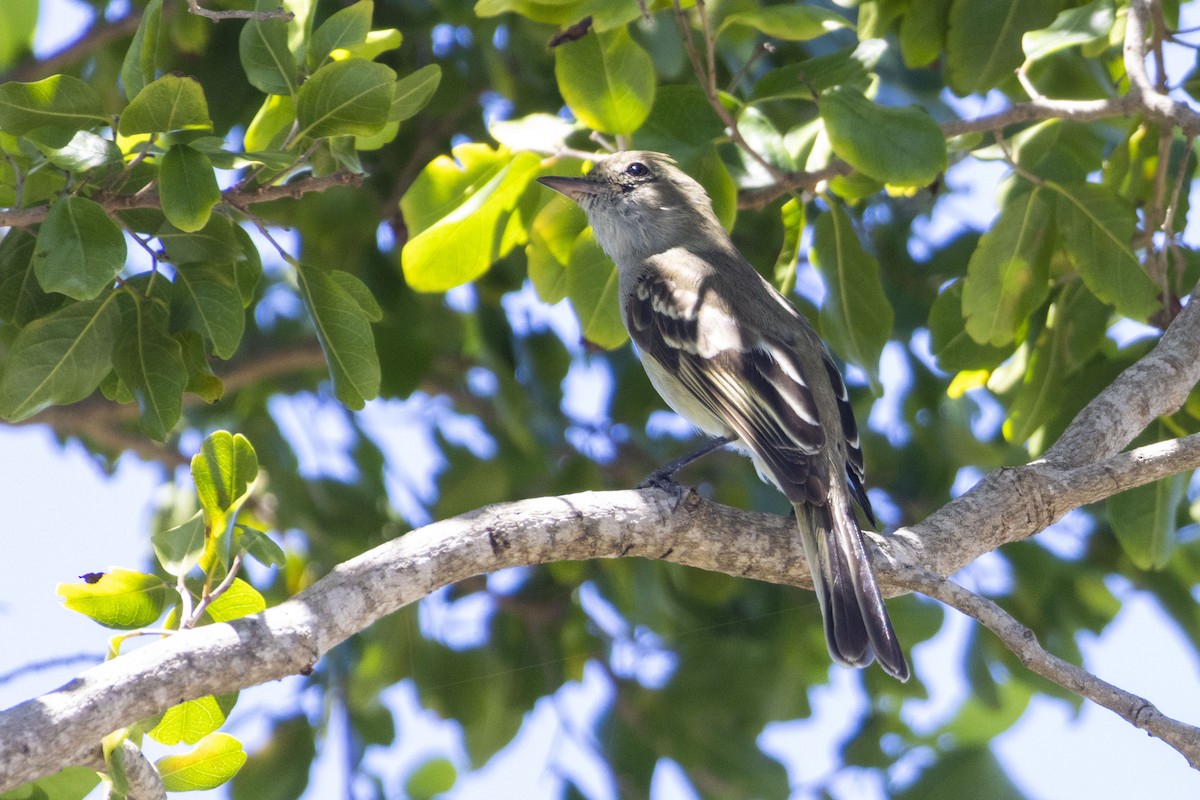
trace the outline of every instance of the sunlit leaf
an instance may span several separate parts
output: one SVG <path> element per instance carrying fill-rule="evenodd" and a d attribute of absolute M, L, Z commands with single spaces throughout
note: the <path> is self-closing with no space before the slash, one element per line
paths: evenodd
<path fill-rule="evenodd" d="M 171 589 L 162 579 L 155 576 L 117 568 L 78 584 L 58 584 L 57 593 L 63 599 L 65 607 L 86 615 L 105 627 L 126 630 L 132 630 L 149 626 L 159 619 L 165 609 Z"/>
<path fill-rule="evenodd" d="M 579 120 L 593 129 L 610 134 L 629 134 L 638 128 L 647 117 L 654 102 L 656 84 L 653 63 L 650 57 L 630 36 L 624 27 L 602 34 L 589 34 L 578 40 L 555 48 L 555 75 L 563 98 Z"/>
<path fill-rule="evenodd" d="M 189 754 L 164 757 L 155 762 L 156 769 L 162 777 L 164 786 L 169 791 L 186 791 L 211 789 L 221 785 L 231 779 L 245 762 L 247 757 L 239 740 L 227 734 L 217 732 L 210 734 Z"/>
<path fill-rule="evenodd" d="M 877 392 L 879 361 L 883 348 L 891 334 L 894 312 L 883 290 L 878 261 L 864 250 L 844 209 L 836 203 L 817 217 L 810 259 L 821 274 L 828 293 L 820 312 L 819 327 L 822 336 L 835 353 L 865 370 Z"/>

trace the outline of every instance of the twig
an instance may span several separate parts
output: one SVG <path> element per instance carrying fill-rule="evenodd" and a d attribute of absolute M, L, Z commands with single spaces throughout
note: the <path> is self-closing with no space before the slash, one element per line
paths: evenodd
<path fill-rule="evenodd" d="M 339 172 L 319 177 L 306 177 L 284 184 L 270 185 L 248 190 L 226 190 L 222 196 L 222 202 L 238 208 L 285 198 L 298 199 L 308 193 L 325 191 L 336 186 L 359 186 L 362 182 L 362 176 L 346 172 Z M 162 203 L 157 192 L 150 191 L 133 195 L 116 195 L 101 193 L 90 197 L 110 212 L 141 208 L 156 208 Z M 49 211 L 49 206 L 38 206 L 25 209 L 0 209 L 0 227 L 17 227 L 26 228 L 41 222 Z"/>
<path fill-rule="evenodd" d="M 1137 728 L 1164 742 L 1182 754 L 1194 769 L 1200 769 L 1200 729 L 1168 717 L 1147 700 L 1117 687 L 1050 653 L 1042 647 L 1033 631 L 1015 619 L 994 602 L 973 593 L 951 581 L 921 570 L 901 570 L 893 576 L 898 583 L 946 604 L 973 618 L 996 635 L 1027 669 L 1115 713 Z"/>
<path fill-rule="evenodd" d="M 751 147 L 740 133 L 736 120 L 721 101 L 716 82 L 715 41 L 712 37 L 703 0 L 696 0 L 695 8 L 700 17 L 706 52 L 707 67 L 701 60 L 692 37 L 686 14 L 681 5 L 681 0 L 673 0 L 676 20 L 687 53 L 697 79 L 701 85 L 709 104 L 725 126 L 732 141 L 748 155 L 765 168 L 776 185 L 784 185 L 786 176 L 780 169 Z"/>
<path fill-rule="evenodd" d="M 240 551 L 234 556 L 227 573 L 221 583 L 214 589 L 202 598 L 189 618 L 187 618 L 181 628 L 193 628 L 199 621 L 209 606 L 223 595 L 232 585 L 240 569 L 244 556 L 244 551 Z"/>
<path fill-rule="evenodd" d="M 293 13 L 282 8 L 271 11 L 238 10 L 216 11 L 207 9 L 199 5 L 199 0 L 187 0 L 190 13 L 217 21 L 228 19 L 241 19 L 262 20 L 279 19 L 290 22 L 294 17 Z"/>

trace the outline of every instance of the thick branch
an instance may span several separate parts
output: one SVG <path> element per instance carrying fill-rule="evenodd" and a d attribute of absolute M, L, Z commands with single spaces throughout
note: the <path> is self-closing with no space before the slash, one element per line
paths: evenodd
<path fill-rule="evenodd" d="M 1028 669 L 1051 680 L 1070 691 L 1114 712 L 1132 725 L 1165 742 L 1181 753 L 1194 769 L 1200 769 L 1200 729 L 1168 717 L 1147 700 L 1117 687 L 1046 651 L 1039 643 L 1034 632 L 1011 616 L 995 603 L 977 595 L 952 582 L 923 571 L 910 571 L 898 577 L 907 587 L 940 601 L 974 618 L 994 633 L 1009 650 L 1015 654 Z"/>
<path fill-rule="evenodd" d="M 570 560 L 638 556 L 782 584 L 812 586 L 793 522 L 781 517 L 732 509 L 687 493 L 681 499 L 656 490 L 572 494 L 493 506 L 411 532 L 347 562 L 291 600 L 252 617 L 183 632 L 93 668 L 60 689 L 0 714 L 0 791 L 60 768 L 110 731 L 189 699 L 237 689 L 311 670 L 322 654 L 375 620 L 454 582 L 506 567 Z M 976 537 L 1002 544 L 984 533 L 994 526 L 1012 539 L 1028 536 L 1076 504 L 1200 463 L 1200 435 L 1123 454 L 1100 464 L 1068 471 L 1040 463 L 995 473 L 965 497 L 982 494 L 984 502 L 955 502 L 942 511 L 956 526 L 953 537 L 930 521 L 883 539 L 873 548 L 881 585 L 892 594 L 912 588 L 912 568 L 933 565 L 937 571 L 952 570 L 976 557 L 961 554 L 977 546 Z"/>

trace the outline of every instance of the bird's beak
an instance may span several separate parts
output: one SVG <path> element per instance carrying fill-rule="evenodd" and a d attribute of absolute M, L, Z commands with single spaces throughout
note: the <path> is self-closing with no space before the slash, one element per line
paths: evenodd
<path fill-rule="evenodd" d="M 577 202 L 584 196 L 597 194 L 597 184 L 582 178 L 574 178 L 555 176 L 547 176 L 536 179 L 537 181 L 572 200 Z"/>

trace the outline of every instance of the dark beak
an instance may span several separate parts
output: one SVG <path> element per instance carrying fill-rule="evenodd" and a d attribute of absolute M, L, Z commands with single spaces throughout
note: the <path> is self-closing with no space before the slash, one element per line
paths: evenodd
<path fill-rule="evenodd" d="M 585 179 L 554 176 L 538 177 L 537 181 L 572 200 L 578 202 L 583 196 L 597 194 L 597 185 Z"/>

